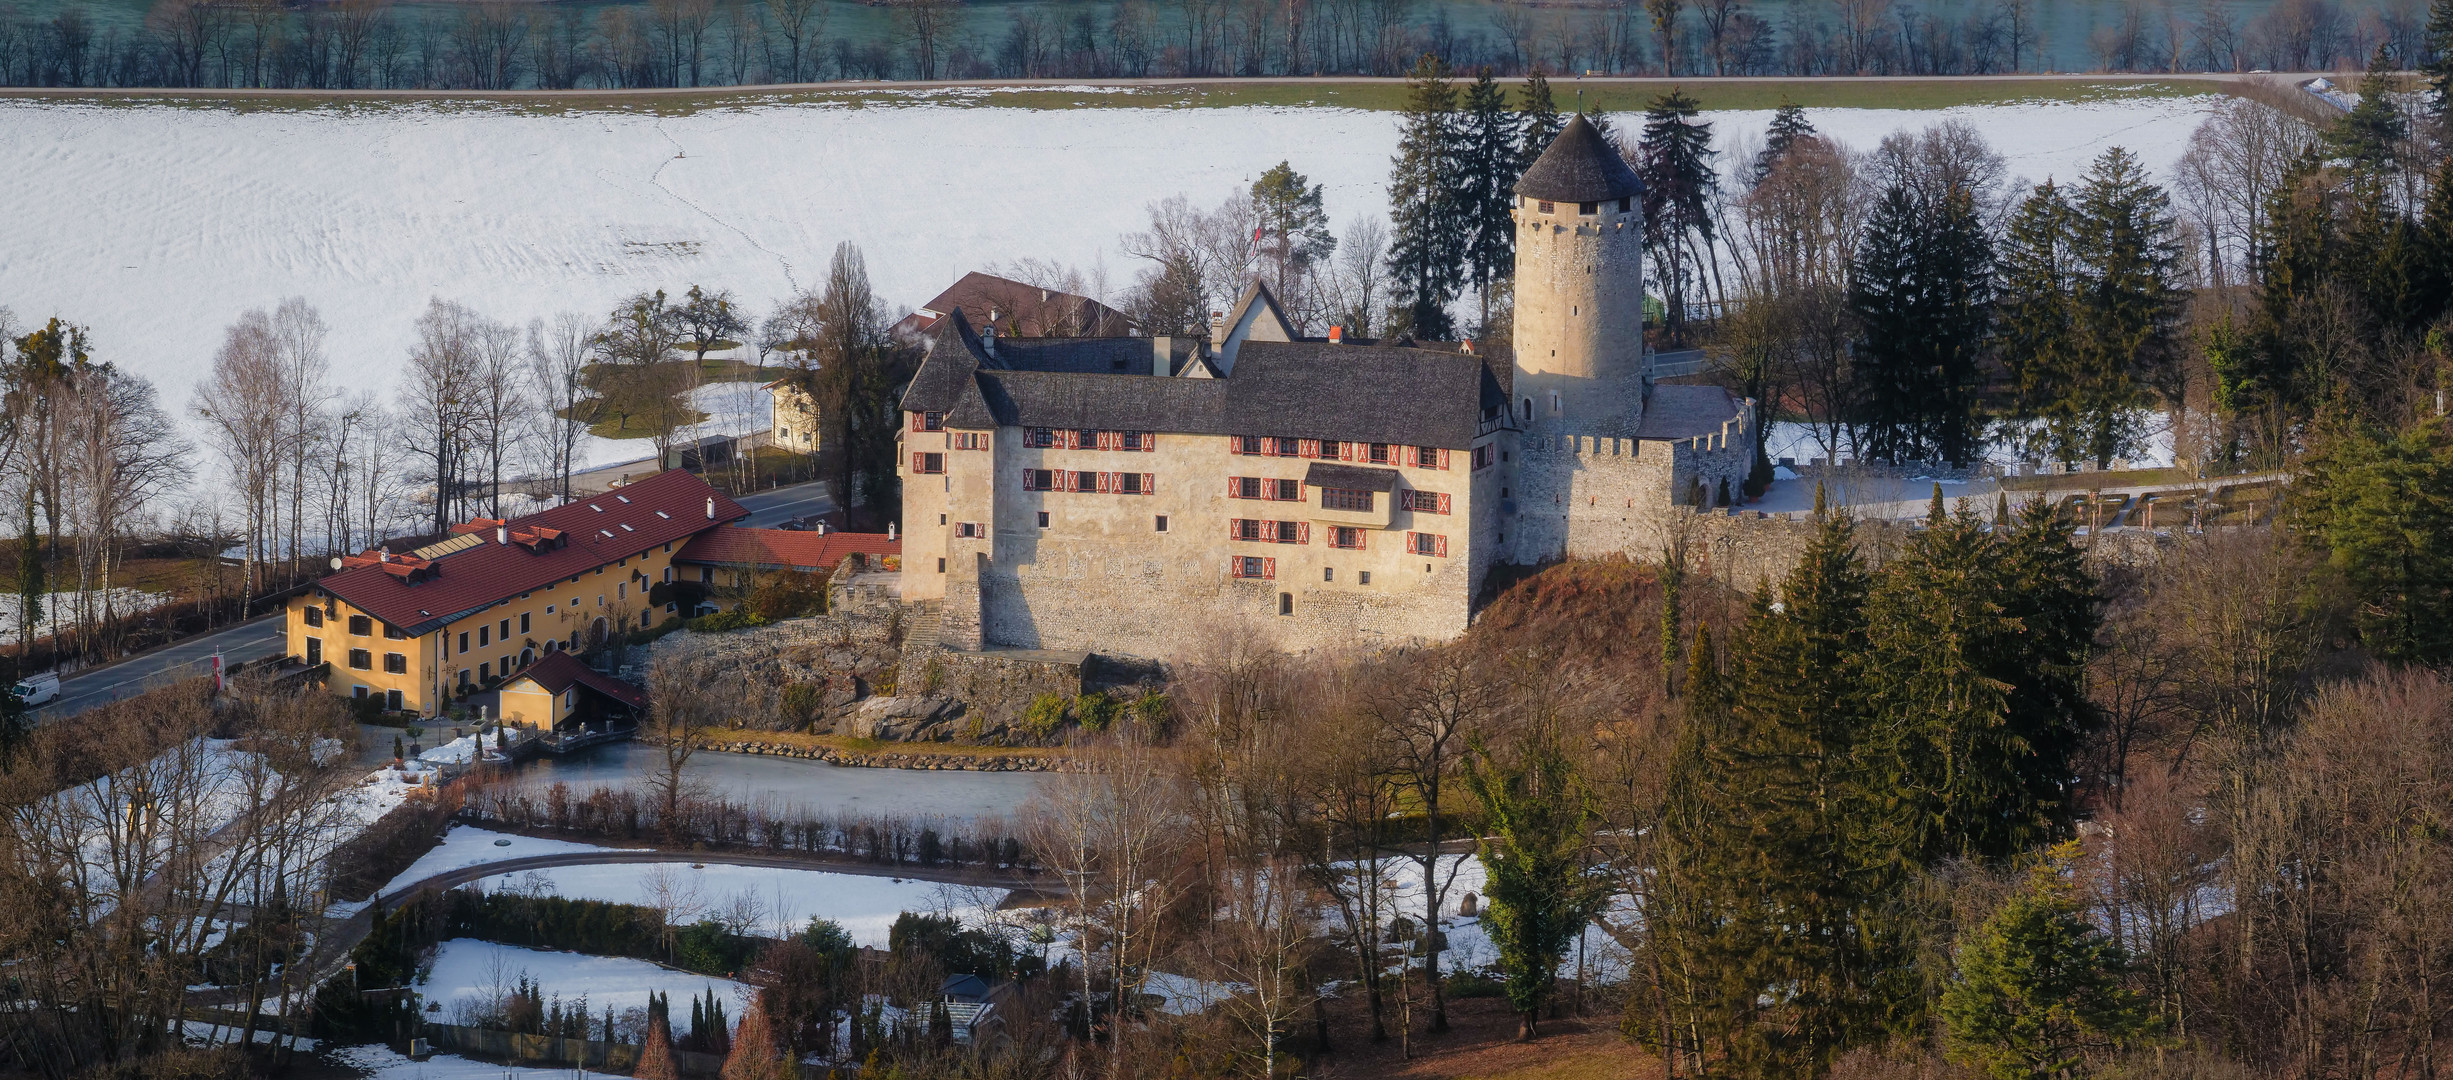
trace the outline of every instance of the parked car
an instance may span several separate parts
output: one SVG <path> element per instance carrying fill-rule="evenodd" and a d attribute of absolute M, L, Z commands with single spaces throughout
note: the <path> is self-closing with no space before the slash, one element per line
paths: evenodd
<path fill-rule="evenodd" d="M 29 708 L 40 706 L 56 699 L 60 694 L 60 680 L 56 673 L 41 673 L 19 681 L 8 692 L 22 705 Z"/>

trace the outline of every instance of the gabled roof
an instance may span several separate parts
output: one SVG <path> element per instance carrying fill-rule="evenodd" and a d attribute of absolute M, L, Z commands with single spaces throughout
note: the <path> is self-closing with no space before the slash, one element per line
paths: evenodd
<path fill-rule="evenodd" d="M 1605 201 L 1643 194 L 1643 181 L 1583 114 L 1579 113 L 1571 119 L 1547 149 L 1528 167 L 1513 189 L 1516 195 L 1541 200 L 1576 203 Z"/>
<path fill-rule="evenodd" d="M 584 686 L 636 709 L 646 709 L 648 700 L 645 690 L 627 681 L 592 670 L 568 651 L 556 650 L 514 674 L 509 681 L 530 680 L 551 694 L 559 695 L 574 685 Z"/>
<path fill-rule="evenodd" d="M 1044 352 L 1001 347 L 993 360 L 959 315 L 941 322 L 902 403 L 904 411 L 941 413 L 950 429 L 983 430 L 1003 426 L 1137 430 L 1184 434 L 1267 435 L 1464 448 L 1471 445 L 1485 416 L 1505 422 L 1507 363 L 1458 348 L 1247 339 L 1240 344 L 1231 373 L 1211 378 L 1176 376 L 1019 368 Z"/>
<path fill-rule="evenodd" d="M 671 470 L 596 496 L 505 522 L 498 528 L 480 528 L 470 533 L 480 542 L 437 555 L 414 575 L 397 575 L 391 567 L 405 557 L 368 553 L 348 557 L 343 570 L 318 580 L 317 588 L 406 633 L 423 634 L 492 604 L 747 516 L 749 511 L 687 471 Z M 522 536 L 541 538 L 548 532 L 559 533 L 551 542 L 529 543 Z"/>
<path fill-rule="evenodd" d="M 1027 283 L 975 271 L 964 276 L 894 328 L 904 334 L 929 332 L 945 317 L 961 312 L 975 327 L 996 327 L 1004 335 L 1028 337 L 1112 337 L 1128 335 L 1132 330 L 1126 316 L 1089 297 L 1034 286 Z"/>
<path fill-rule="evenodd" d="M 749 566 L 761 569 L 830 570 L 853 552 L 893 556 L 900 553 L 900 540 L 881 533 L 827 532 L 761 529 L 723 526 L 699 533 L 673 555 L 676 562 L 733 566 Z"/>

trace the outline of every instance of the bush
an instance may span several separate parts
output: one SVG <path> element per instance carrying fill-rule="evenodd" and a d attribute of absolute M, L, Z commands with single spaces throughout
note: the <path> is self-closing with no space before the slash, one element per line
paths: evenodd
<path fill-rule="evenodd" d="M 1144 692 L 1130 704 L 1132 720 L 1153 733 L 1163 733 L 1168 725 L 1171 709 L 1170 701 L 1163 691 L 1154 689 Z"/>
<path fill-rule="evenodd" d="M 1111 698 L 1102 691 L 1094 691 L 1076 699 L 1075 712 L 1078 722 L 1083 729 L 1096 733 L 1104 730 L 1123 715 L 1127 707 L 1125 702 Z"/>
<path fill-rule="evenodd" d="M 723 632 L 765 626 L 769 620 L 744 605 L 709 615 L 689 620 L 685 624 L 691 631 L 704 633 Z"/>
<path fill-rule="evenodd" d="M 1444 982 L 1448 998 L 1485 998 L 1502 996 L 1505 991 L 1505 982 L 1491 973 L 1483 971 L 1459 971 L 1449 974 Z"/>
<path fill-rule="evenodd" d="M 804 681 L 786 685 L 782 695 L 782 702 L 786 716 L 798 725 L 805 725 L 814 720 L 823 707 L 823 696 L 827 687 L 822 682 Z"/>
<path fill-rule="evenodd" d="M 1061 728 L 1066 719 L 1067 699 L 1060 695 L 1052 693 L 1042 693 L 1036 697 L 1026 709 L 1022 718 L 1022 728 L 1036 738 L 1047 738 Z"/>

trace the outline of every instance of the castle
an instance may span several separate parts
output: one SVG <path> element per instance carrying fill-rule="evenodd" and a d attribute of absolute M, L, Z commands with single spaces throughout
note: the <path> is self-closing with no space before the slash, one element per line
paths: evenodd
<path fill-rule="evenodd" d="M 1081 650 L 1164 658 L 1191 654 L 1214 627 L 1240 622 L 1261 627 L 1288 649 L 1366 647 L 1452 638 L 1465 630 L 1491 568 L 1615 552 L 1652 556 L 1667 546 L 1679 518 L 1728 503 L 1754 461 L 1756 404 L 1713 386 L 1654 384 L 1643 338 L 1642 182 L 1587 120 L 1574 117 L 1516 185 L 1515 325 L 1512 360 L 1460 343 L 1370 342 L 1300 337 L 1266 287 L 1252 286 L 1232 311 L 1213 316 L 1209 337 L 1012 338 L 977 332 L 959 310 L 932 327 L 925 358 L 903 400 L 903 600 L 937 603 L 938 642 L 955 650 L 994 647 Z"/>

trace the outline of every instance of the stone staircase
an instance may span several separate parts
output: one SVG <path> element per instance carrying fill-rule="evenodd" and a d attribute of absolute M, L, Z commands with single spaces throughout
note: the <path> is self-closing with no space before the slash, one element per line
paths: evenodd
<path fill-rule="evenodd" d="M 905 656 L 940 648 L 942 622 L 942 602 L 937 600 L 925 600 L 912 603 L 905 608 L 909 614 L 902 649 Z"/>

